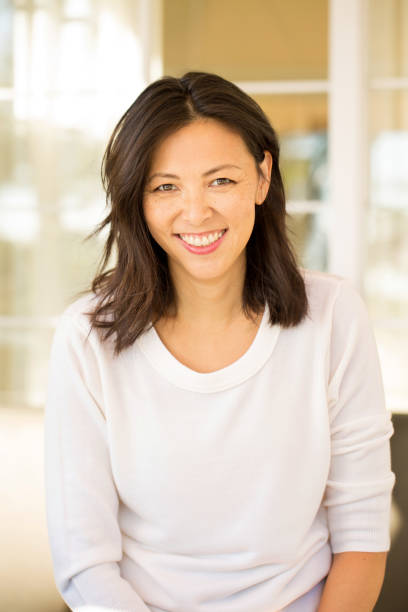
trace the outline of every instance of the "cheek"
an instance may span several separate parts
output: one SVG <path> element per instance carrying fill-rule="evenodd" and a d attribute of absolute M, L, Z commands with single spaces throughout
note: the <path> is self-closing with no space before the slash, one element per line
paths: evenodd
<path fill-rule="evenodd" d="M 160 231 L 161 226 L 163 226 L 165 221 L 165 216 L 163 208 L 158 206 L 157 202 L 152 202 L 146 201 L 143 205 L 143 210 L 145 219 L 148 226 L 152 234 L 155 234 L 155 232 Z"/>
<path fill-rule="evenodd" d="M 252 226 L 255 218 L 255 198 L 252 189 L 247 188 L 235 193 L 234 196 L 229 199 L 228 206 L 228 215 L 231 219 L 232 223 L 234 223 L 234 219 L 240 226 Z"/>

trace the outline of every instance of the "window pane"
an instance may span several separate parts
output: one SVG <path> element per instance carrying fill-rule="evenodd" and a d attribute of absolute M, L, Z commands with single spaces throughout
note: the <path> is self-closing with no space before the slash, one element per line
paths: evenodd
<path fill-rule="evenodd" d="M 48 359 L 54 329 L 32 329 L 14 328 L 7 329 L 1 328 L 0 333 L 0 407 L 5 405 L 18 407 L 22 406 L 41 407 L 44 403 L 47 378 Z"/>
<path fill-rule="evenodd" d="M 33 169 L 30 163 L 29 148 L 29 137 L 27 124 L 23 124 L 16 122 L 13 110 L 13 102 L 9 101 L 0 101 L 0 147 L 2 163 L 0 165 L 0 210 L 4 205 L 5 199 L 12 200 L 16 204 L 23 199 L 27 201 L 33 196 L 28 190 L 29 185 L 33 186 Z"/>
<path fill-rule="evenodd" d="M 0 234 L 0 316 L 5 317 L 0 326 L 0 402 L 15 405 L 42 405 L 52 330 L 43 328 L 91 281 L 102 251 L 102 239 L 83 242 L 84 237 L 91 232 L 106 213 L 100 170 L 103 152 L 112 129 L 124 111 L 134 101 L 144 84 L 140 32 L 140 1 L 95 2 L 91 0 L 31 1 L 19 0 L 15 2 L 1 2 L 0 14 L 0 87 L 13 87 L 0 102 Z"/>
<path fill-rule="evenodd" d="M 140 28 L 139 1 L 117 0 L 113 2 L 96 2 L 89 0 L 76 1 L 72 0 L 26 2 L 19 0 L 19 2 L 6 2 L 7 9 L 0 9 L 0 55 L 2 63 L 0 67 L 0 86 L 13 86 L 20 92 L 27 93 L 40 98 L 44 93 L 59 92 L 72 93 L 82 91 L 127 91 L 131 88 L 140 88 L 142 83 L 142 56 L 139 36 Z"/>
<path fill-rule="evenodd" d="M 82 240 L 103 217 L 105 210 L 105 198 L 100 177 L 100 167 L 104 143 L 88 132 L 56 125 L 51 121 L 19 120 L 14 117 L 12 103 L 1 103 L 0 108 L 1 123 L 0 134 L 0 145 L 5 154 L 6 163 L 0 168 L 0 241 L 2 289 L 0 303 L 0 315 L 55 315 L 62 309 L 71 295 L 81 290 L 90 278 L 101 249 L 100 243 L 95 239 L 82 244 Z M 49 101 L 50 113 L 60 103 L 57 98 Z"/>
<path fill-rule="evenodd" d="M 378 347 L 384 383 L 387 406 L 389 410 L 399 413 L 408 413 L 408 385 L 407 368 L 408 326 L 403 324 L 398 325 L 398 320 L 388 327 L 377 325 L 375 329 L 375 334 Z"/>
<path fill-rule="evenodd" d="M 408 389 L 406 380 L 408 335 L 408 156 L 408 92 L 401 91 L 371 92 L 370 105 L 370 199 L 367 215 L 368 229 L 367 260 L 365 275 L 365 296 L 375 323 L 376 332 L 384 373 L 384 381 L 389 408 L 394 411 L 408 412 Z"/>
<path fill-rule="evenodd" d="M 12 58 L 12 47 L 13 43 L 12 26 L 12 17 L 13 9 L 11 0 L 2 0 L 0 3 L 0 87 L 12 87 L 12 73 L 13 69 Z"/>
<path fill-rule="evenodd" d="M 165 73 L 179 76 L 186 71 L 194 69 L 214 72 L 230 80 L 317 79 L 327 78 L 327 33 L 328 13 L 327 0 L 315 0 L 311 2 L 300 2 L 296 0 L 251 0 L 182 0 L 163 0 L 163 56 Z"/>
<path fill-rule="evenodd" d="M 366 288 L 371 297 L 372 312 L 375 316 L 387 318 L 407 316 L 408 310 L 408 243 L 406 239 L 408 230 L 408 92 L 376 92 L 371 94 L 370 169 L 370 204 L 368 212 L 368 254 L 366 276 Z"/>
<path fill-rule="evenodd" d="M 375 77 L 389 77 L 408 76 L 408 0 L 369 0 L 369 38 L 370 76 Z"/>
<path fill-rule="evenodd" d="M 323 209 L 317 213 L 301 213 L 291 214 L 287 216 L 287 223 L 288 235 L 293 245 L 299 264 L 303 267 L 316 270 L 327 271 L 328 255 L 327 233 L 328 227 L 328 219 L 327 210 Z"/>
<path fill-rule="evenodd" d="M 39 228 L 32 240 L 23 242 L 0 240 L 0 255 L 1 259 L 0 276 L 2 287 L 0 302 L 0 315 L 33 316 L 53 316 L 61 312 L 76 294 L 88 285 L 95 270 L 98 257 L 102 249 L 100 243 L 96 239 L 83 243 L 83 232 L 65 230 L 57 216 L 43 215 L 38 220 Z M 25 223 L 25 215 L 21 213 L 19 221 Z"/>
<path fill-rule="evenodd" d="M 263 109 L 277 132 L 281 147 L 280 166 L 288 200 L 326 200 L 328 188 L 327 149 L 327 95 L 307 94 L 309 95 L 257 95 L 253 96 Z"/>
<path fill-rule="evenodd" d="M 397 91 L 372 91 L 369 98 L 370 104 L 370 133 L 372 142 L 383 133 L 400 131 L 404 132 L 408 132 L 408 89 Z"/>
<path fill-rule="evenodd" d="M 370 209 L 368 227 L 369 239 L 365 280 L 365 287 L 370 303 L 370 308 L 374 317 L 381 319 L 399 318 L 405 320 L 408 327 L 408 210 L 386 210 L 378 207 Z M 407 358 L 405 367 L 408 365 Z"/>

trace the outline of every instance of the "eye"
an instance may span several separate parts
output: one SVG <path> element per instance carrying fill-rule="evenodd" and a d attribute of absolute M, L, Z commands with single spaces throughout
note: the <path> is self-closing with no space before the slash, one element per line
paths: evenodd
<path fill-rule="evenodd" d="M 235 181 L 233 181 L 230 179 L 222 177 L 215 179 L 214 183 L 216 181 L 228 181 L 230 183 L 235 183 Z M 220 185 L 227 184 L 229 183 L 220 183 Z"/>
<path fill-rule="evenodd" d="M 166 187 L 170 186 L 170 187 L 174 184 L 161 184 L 163 185 L 159 185 L 156 189 L 155 187 L 154 191 L 171 191 L 171 189 L 161 189 L 162 187 Z"/>

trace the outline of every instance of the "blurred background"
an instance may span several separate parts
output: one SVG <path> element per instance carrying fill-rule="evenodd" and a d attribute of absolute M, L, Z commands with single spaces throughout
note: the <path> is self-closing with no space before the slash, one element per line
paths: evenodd
<path fill-rule="evenodd" d="M 392 463 L 397 479 L 393 495 L 391 530 L 392 542 L 384 584 L 375 612 L 408 611 L 408 594 L 405 575 L 408 558 L 408 479 L 405 468 L 408 455 L 408 0 L 93 0 L 0 0 L 0 480 L 2 484 L 0 532 L 0 609 L 15 612 L 61 612 L 66 609 L 54 583 L 46 530 L 43 473 L 43 416 L 49 352 L 56 317 L 79 290 L 87 286 L 94 274 L 106 233 L 85 243 L 83 239 L 105 215 L 105 199 L 100 178 L 100 166 L 106 142 L 117 121 L 147 84 L 163 75 L 180 76 L 189 69 L 215 72 L 239 85 L 260 103 L 277 131 L 281 145 L 281 164 L 288 202 L 288 228 L 301 266 L 346 276 L 354 282 L 368 306 L 379 350 L 388 409 L 393 413 Z"/>

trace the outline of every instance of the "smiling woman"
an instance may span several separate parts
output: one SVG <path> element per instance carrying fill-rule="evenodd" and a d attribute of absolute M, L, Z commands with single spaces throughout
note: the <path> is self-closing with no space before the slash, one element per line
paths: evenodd
<path fill-rule="evenodd" d="M 91 315 L 92 326 L 105 330 L 105 339 L 114 336 L 116 354 L 130 345 L 153 324 L 161 325 L 170 321 L 180 329 L 188 327 L 194 316 L 196 331 L 209 338 L 235 324 L 248 329 L 248 325 L 256 325 L 267 301 L 270 312 L 270 323 L 289 327 L 297 324 L 307 315 L 307 300 L 304 282 L 286 231 L 285 195 L 279 167 L 279 145 L 275 131 L 257 103 L 234 84 L 216 75 L 191 71 L 181 78 L 165 77 L 149 85 L 126 112 L 115 127 L 105 152 L 103 167 L 103 180 L 111 210 L 92 235 L 109 226 L 109 235 L 99 273 L 93 281 L 92 290 L 98 297 L 98 302 Z M 228 229 L 215 247 L 199 245 L 197 239 L 182 241 L 177 234 L 203 234 Z M 105 271 L 114 244 L 117 248 L 117 265 L 111 270 Z"/>
<path fill-rule="evenodd" d="M 64 310 L 57 327 L 52 349 L 44 429 L 48 528 L 57 586 L 72 610 L 180 611 L 247 612 L 275 611 L 306 612 L 345 610 L 368 610 L 378 595 L 389 538 L 390 495 L 395 477 L 390 467 L 389 442 L 393 427 L 386 410 L 376 345 L 365 304 L 350 282 L 344 278 L 298 267 L 286 234 L 285 196 L 280 173 L 278 138 L 261 108 L 238 87 L 214 73 L 190 72 L 179 78 L 166 76 L 148 86 L 120 119 L 109 141 L 103 161 L 103 178 L 110 210 L 96 231 L 110 227 L 100 269 L 89 291 Z M 104 269 L 114 246 L 118 261 L 112 269 Z"/>

